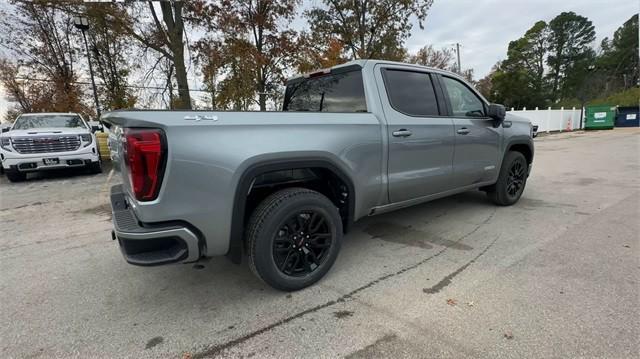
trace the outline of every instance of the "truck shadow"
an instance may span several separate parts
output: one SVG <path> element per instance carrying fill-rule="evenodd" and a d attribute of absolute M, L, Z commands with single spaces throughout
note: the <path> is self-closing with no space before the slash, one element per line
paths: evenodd
<path fill-rule="evenodd" d="M 449 216 L 453 216 L 457 219 L 473 211 L 480 212 L 486 216 L 495 206 L 487 201 L 483 193 L 469 192 L 394 212 L 366 218 L 355 224 L 351 232 L 345 236 L 340 257 L 328 275 L 316 285 L 294 293 L 287 293 L 274 290 L 254 276 L 249 269 L 245 258 L 243 265 L 235 265 L 224 257 L 216 258 L 195 264 L 148 268 L 133 267 L 123 264 L 118 270 L 118 276 L 123 275 L 140 284 L 131 288 L 128 294 L 118 300 L 126 300 L 127 296 L 147 311 L 154 307 L 165 312 L 191 310 L 198 311 L 200 316 L 208 317 L 216 327 L 220 315 L 226 316 L 239 311 L 245 313 L 237 317 L 259 318 L 265 311 L 269 312 L 296 298 L 294 308 L 300 308 L 300 304 L 313 303 L 323 299 L 330 300 L 340 296 L 340 290 L 336 291 L 337 287 L 357 287 L 362 284 L 354 280 L 343 284 L 343 278 L 358 278 L 358 265 L 352 263 L 378 261 L 377 269 L 381 273 L 371 273 L 371 277 L 387 271 L 396 271 L 398 264 L 395 260 L 381 261 L 376 245 L 385 243 L 393 247 L 382 249 L 386 251 L 414 249 L 416 262 L 425 255 L 415 251 L 436 251 L 447 247 L 453 250 L 468 251 L 474 248 L 468 244 L 459 242 L 440 229 L 431 232 L 427 229 L 431 226 L 442 228 L 437 223 L 442 220 L 449 225 L 452 220 Z M 230 324 L 226 320 L 227 325 L 219 327 L 222 332 L 230 325 L 237 327 L 243 323 Z M 413 258 L 405 256 L 405 262 L 412 262 Z M 131 302 L 119 305 L 131 306 Z M 338 281 L 341 285 L 335 285 L 334 281 Z"/>
<path fill-rule="evenodd" d="M 422 265 L 428 266 L 430 258 L 451 256 L 451 263 L 459 263 L 458 253 L 470 251 L 480 236 L 467 239 L 467 233 L 472 233 L 485 224 L 495 214 L 495 207 L 479 192 L 469 192 L 390 213 L 361 219 L 344 238 L 341 254 L 332 269 L 323 280 L 301 291 L 290 293 L 274 290 L 252 274 L 245 259 L 243 265 L 237 265 L 222 257 L 194 264 L 153 267 L 136 267 L 125 263 L 111 243 L 108 256 L 98 260 L 101 265 L 95 266 L 96 255 L 86 257 L 81 271 L 74 271 L 75 278 L 69 280 L 83 289 L 84 295 L 90 298 L 91 307 L 78 303 L 81 307 L 73 309 L 79 316 L 65 320 L 102 320 L 106 318 L 118 318 L 117 329 L 131 334 L 129 339 L 138 342 L 141 350 L 158 341 L 158 334 L 170 341 L 171 334 L 196 329 L 200 334 L 193 338 L 194 343 L 205 343 L 206 347 L 187 347 L 183 350 L 208 352 L 223 345 L 264 333 L 297 318 L 306 317 L 304 320 L 335 321 L 333 311 L 324 309 L 347 300 L 361 291 L 394 278 L 407 271 Z"/>

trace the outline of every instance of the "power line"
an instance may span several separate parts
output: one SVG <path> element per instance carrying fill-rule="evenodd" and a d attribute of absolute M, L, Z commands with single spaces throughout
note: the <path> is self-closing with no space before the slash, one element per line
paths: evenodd
<path fill-rule="evenodd" d="M 163 90 L 167 89 L 166 87 L 148 86 L 126 85 L 120 85 L 123 87 L 137 89 L 148 89 Z M 52 82 L 56 82 L 55 80 L 24 77 L 16 77 L 16 80 L 29 81 Z M 69 83 L 83 85 L 91 85 L 91 82 L 77 81 L 73 81 Z M 210 92 L 209 90 L 203 89 L 191 89 L 190 87 L 189 91 L 200 92 Z M 173 89 L 180 91 L 180 88 L 172 88 Z M 100 86 L 105 86 L 103 85 L 97 85 Z"/>

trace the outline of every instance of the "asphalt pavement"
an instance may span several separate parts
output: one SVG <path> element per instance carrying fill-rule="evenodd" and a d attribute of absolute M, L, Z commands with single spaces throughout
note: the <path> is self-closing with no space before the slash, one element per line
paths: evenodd
<path fill-rule="evenodd" d="M 638 358 L 640 346 L 640 129 L 618 129 L 611 131 L 565 133 L 537 138 L 533 171 L 521 201 L 512 207 L 495 207 L 478 190 L 387 214 L 365 218 L 346 236 L 340 256 L 329 274 L 317 284 L 300 292 L 286 293 L 275 291 L 254 277 L 246 264 L 236 266 L 223 257 L 210 260 L 202 266 L 181 265 L 147 268 L 128 265 L 122 258 L 116 243 L 110 240 L 111 221 L 107 195 L 109 186 L 118 182 L 120 177 L 68 172 L 39 175 L 18 185 L 0 178 L 0 358 L 90 357 L 95 358 L 197 358 L 212 357 L 335 358 L 409 357 L 414 358 L 528 358 L 577 357 Z"/>

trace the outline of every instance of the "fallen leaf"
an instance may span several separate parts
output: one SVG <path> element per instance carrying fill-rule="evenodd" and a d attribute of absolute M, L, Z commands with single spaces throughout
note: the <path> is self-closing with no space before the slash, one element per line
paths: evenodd
<path fill-rule="evenodd" d="M 509 340 L 513 339 L 514 337 L 512 333 L 513 332 L 508 331 L 504 333 L 504 338 L 505 338 Z"/>
<path fill-rule="evenodd" d="M 192 354 L 189 352 L 185 352 L 184 354 L 183 352 L 182 359 L 192 359 Z"/>
<path fill-rule="evenodd" d="M 453 306 L 457 305 L 457 301 L 454 299 L 451 298 L 447 299 L 447 304 L 451 306 Z"/>

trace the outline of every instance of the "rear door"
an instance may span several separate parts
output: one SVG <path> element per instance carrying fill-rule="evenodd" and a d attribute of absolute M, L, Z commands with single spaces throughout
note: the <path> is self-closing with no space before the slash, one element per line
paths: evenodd
<path fill-rule="evenodd" d="M 381 99 L 387 123 L 388 149 L 388 187 L 390 203 L 394 203 L 434 194 L 451 189 L 451 183 L 454 141 L 453 120 L 444 113 L 444 109 L 438 106 L 438 98 L 443 96 L 433 84 L 434 76 L 419 68 L 409 70 L 405 67 L 398 67 L 390 65 L 379 65 L 376 74 Z"/>
<path fill-rule="evenodd" d="M 497 167 L 499 160 L 498 156 L 502 127 L 496 126 L 496 122 L 487 116 L 487 107 L 485 101 L 480 98 L 478 94 L 465 83 L 457 78 L 441 75 L 439 79 L 447 102 L 447 110 L 454 124 L 455 130 L 455 151 L 453 163 L 453 184 L 458 188 L 494 180 L 500 168 Z"/>

